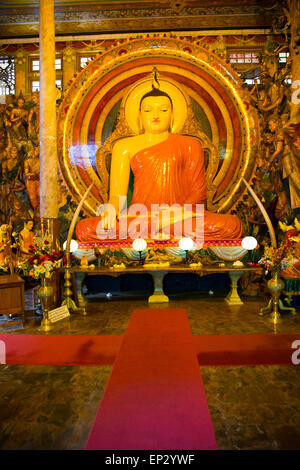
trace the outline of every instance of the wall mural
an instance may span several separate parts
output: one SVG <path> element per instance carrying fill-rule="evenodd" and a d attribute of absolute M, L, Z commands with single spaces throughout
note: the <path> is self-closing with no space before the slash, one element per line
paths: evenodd
<path fill-rule="evenodd" d="M 255 178 L 253 184 L 256 191 L 260 196 L 275 224 L 279 220 L 285 220 L 291 222 L 295 216 L 300 213 L 300 207 L 299 176 L 300 172 L 299 159 L 299 134 L 300 130 L 299 123 L 290 123 L 290 112 L 291 90 L 287 83 L 287 79 L 291 77 L 291 65 L 289 59 L 284 67 L 279 68 L 279 54 L 284 48 L 277 45 L 269 38 L 266 42 L 259 65 L 259 72 L 260 86 L 255 83 L 250 93 L 252 102 L 258 111 L 261 129 L 261 141 L 257 158 Z M 261 217 L 254 204 L 247 222 L 258 224 Z M 250 202 L 244 210 L 248 213 Z"/>
<path fill-rule="evenodd" d="M 33 93 L 30 100 L 26 102 L 22 92 L 16 98 L 9 96 L 8 104 L 0 104 L 0 161 L 1 167 L 0 222 L 9 225 L 11 232 L 19 233 L 23 229 L 25 221 L 32 220 L 35 225 L 35 230 L 39 231 L 40 178 L 39 139 L 39 96 L 38 92 Z M 64 237 L 67 232 L 69 222 L 72 217 L 73 206 L 62 185 L 60 193 L 60 211 L 61 231 Z"/>

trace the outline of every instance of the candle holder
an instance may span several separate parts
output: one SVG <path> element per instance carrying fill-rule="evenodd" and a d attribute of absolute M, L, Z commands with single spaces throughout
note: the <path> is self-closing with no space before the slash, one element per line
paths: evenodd
<path fill-rule="evenodd" d="M 44 274 L 41 278 L 41 285 L 38 290 L 37 293 L 41 301 L 43 309 L 43 320 L 42 320 L 40 328 L 44 331 L 49 331 L 51 328 L 51 323 L 48 316 L 49 310 L 50 305 L 54 290 L 53 287 L 50 282 L 50 278 L 46 278 Z"/>
<path fill-rule="evenodd" d="M 267 307 L 262 308 L 259 312 L 259 315 L 262 316 L 269 313 L 271 314 L 271 318 L 275 323 L 279 321 L 281 317 L 280 310 L 286 311 L 290 311 L 293 315 L 297 314 L 295 308 L 291 307 L 285 307 L 280 299 L 281 293 L 285 285 L 284 281 L 280 277 L 280 270 L 273 270 L 271 279 L 270 279 L 267 284 L 269 290 L 271 294 L 271 298 Z"/>

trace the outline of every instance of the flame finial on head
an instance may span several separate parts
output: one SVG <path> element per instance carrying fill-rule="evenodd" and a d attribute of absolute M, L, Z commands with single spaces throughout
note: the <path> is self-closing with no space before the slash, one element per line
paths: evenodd
<path fill-rule="evenodd" d="M 153 70 L 152 88 L 153 89 L 157 89 L 158 91 L 160 87 L 160 83 L 159 85 L 157 74 L 158 72 L 156 67 L 154 67 Z"/>

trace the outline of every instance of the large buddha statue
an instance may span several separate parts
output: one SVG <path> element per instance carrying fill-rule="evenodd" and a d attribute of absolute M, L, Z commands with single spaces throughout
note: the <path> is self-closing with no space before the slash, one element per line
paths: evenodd
<path fill-rule="evenodd" d="M 180 115 L 176 117 L 172 97 L 157 87 L 143 95 L 139 100 L 138 112 L 139 134 L 120 139 L 113 145 L 111 162 L 109 200 L 102 208 L 102 215 L 85 219 L 77 224 L 76 232 L 77 240 L 84 242 L 99 242 L 103 239 L 115 238 L 130 239 L 141 237 L 148 239 L 156 238 L 175 239 L 183 237 L 202 238 L 206 240 L 224 240 L 237 239 L 242 236 L 243 229 L 241 221 L 235 216 L 227 214 L 217 214 L 205 210 L 206 188 L 204 154 L 200 141 L 196 138 L 170 132 L 174 119 L 182 119 Z M 134 177 L 133 193 L 128 209 L 126 203 L 131 170 Z M 165 206 L 168 224 L 163 217 L 157 219 L 157 207 Z M 176 212 L 167 212 L 170 206 L 176 206 Z M 136 229 L 139 224 L 139 231 L 130 230 L 130 225 Z M 203 221 L 197 225 L 197 217 Z"/>

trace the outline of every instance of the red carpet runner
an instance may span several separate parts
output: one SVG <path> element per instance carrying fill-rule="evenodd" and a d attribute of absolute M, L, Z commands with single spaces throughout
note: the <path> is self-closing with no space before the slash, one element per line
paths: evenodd
<path fill-rule="evenodd" d="M 95 336 L 73 335 L 34 335 L 12 334 L 0 334 L 0 338 L 5 344 L 7 364 L 56 365 L 74 366 L 79 365 L 112 365 L 118 353 L 123 340 L 123 336 Z M 288 334 L 254 334 L 232 335 L 193 335 L 193 342 L 199 365 L 205 366 L 238 365 L 292 365 L 291 358 L 292 351 L 291 346 L 294 340 L 300 340 L 300 333 Z"/>
<path fill-rule="evenodd" d="M 292 334 L 255 334 L 233 335 L 201 335 L 193 336 L 195 349 L 198 359 L 199 365 L 214 365 L 219 366 L 244 365 L 248 366 L 257 365 L 292 365 L 291 357 L 293 352 L 292 345 L 293 341 L 300 338 L 300 333 Z"/>
<path fill-rule="evenodd" d="M 13 364 L 48 365 L 65 365 L 69 366 L 84 365 L 112 365 L 119 350 L 123 339 L 123 336 L 99 336 L 77 335 L 34 335 L 12 334 L 0 334 L 0 341 L 4 341 L 6 348 L 6 364 Z"/>
<path fill-rule="evenodd" d="M 86 446 L 88 450 L 186 450 L 216 449 L 217 447 L 206 399 L 186 312 L 180 309 L 134 310 L 117 357 Z"/>

